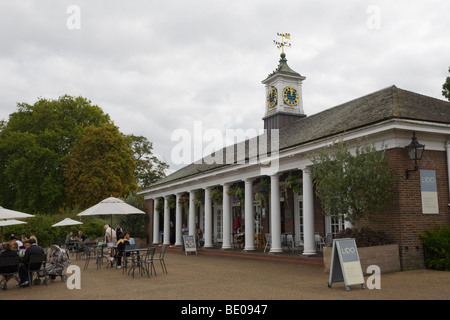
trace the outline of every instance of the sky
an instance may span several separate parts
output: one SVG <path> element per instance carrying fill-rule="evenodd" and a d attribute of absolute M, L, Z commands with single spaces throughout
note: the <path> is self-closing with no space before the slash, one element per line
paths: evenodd
<path fill-rule="evenodd" d="M 393 85 L 400 88 L 444 100 L 441 92 L 450 66 L 450 0 L 409 1 L 349 0 L 336 1 L 312 0 L 289 0 L 279 1 L 257 0 L 132 0 L 126 1 L 104 0 L 14 0 L 0 0 L 0 120 L 8 120 L 9 115 L 17 110 L 17 103 L 35 103 L 39 98 L 56 99 L 65 94 L 85 97 L 104 110 L 123 133 L 144 136 L 153 143 L 153 151 L 174 170 L 186 165 L 174 161 L 172 151 L 178 143 L 172 136 L 181 129 L 192 134 L 192 141 L 199 137 L 202 147 L 208 144 L 201 135 L 208 130 L 219 130 L 225 136 L 226 129 L 262 130 L 265 108 L 265 87 L 261 82 L 277 67 L 281 51 L 272 41 L 281 41 L 276 33 L 289 33 L 291 47 L 285 49 L 289 67 L 307 78 L 303 83 L 303 108 L 308 116 Z M 200 125 L 200 135 L 194 135 Z"/>

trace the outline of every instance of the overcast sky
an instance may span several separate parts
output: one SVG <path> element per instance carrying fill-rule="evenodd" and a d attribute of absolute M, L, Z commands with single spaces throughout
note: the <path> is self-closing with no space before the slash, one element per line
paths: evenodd
<path fill-rule="evenodd" d="M 126 1 L 26 0 L 0 1 L 0 119 L 6 119 L 16 110 L 18 102 L 34 103 L 40 97 L 55 99 L 64 94 L 86 97 L 105 111 L 124 134 L 143 135 L 153 142 L 155 152 L 176 169 L 171 160 L 171 151 L 178 142 L 171 141 L 172 132 L 181 128 L 194 132 L 194 121 L 202 121 L 202 129 L 262 129 L 265 106 L 265 90 L 262 82 L 278 65 L 280 50 L 273 44 L 278 32 L 291 34 L 291 48 L 286 49 L 289 67 L 307 78 L 303 84 L 304 112 L 309 115 L 393 85 L 443 100 L 441 90 L 450 66 L 450 0 L 409 1 L 347 0 L 338 1 L 300 0 L 269 1 L 263 0 L 158 0 Z"/>

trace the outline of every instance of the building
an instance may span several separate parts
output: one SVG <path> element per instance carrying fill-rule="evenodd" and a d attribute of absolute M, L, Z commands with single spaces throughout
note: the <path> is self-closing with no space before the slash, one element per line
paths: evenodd
<path fill-rule="evenodd" d="M 399 245 L 402 270 L 422 267 L 424 263 L 422 244 L 418 235 L 437 224 L 450 224 L 449 206 L 450 124 L 450 103 L 392 86 L 310 116 L 304 115 L 302 85 L 305 78 L 290 68 L 283 51 L 277 69 L 261 82 L 266 86 L 266 104 L 263 121 L 268 133 L 225 148 L 214 156 L 221 155 L 222 162 L 204 158 L 177 171 L 142 191 L 151 220 L 153 243 L 172 243 L 182 246 L 182 224 L 187 224 L 190 235 L 195 235 L 197 227 L 203 230 L 204 247 L 219 246 L 223 249 L 229 249 L 236 245 L 232 222 L 240 215 L 245 231 L 243 250 L 251 251 L 261 246 L 261 236 L 267 233 L 271 235 L 270 253 L 282 253 L 285 240 L 293 240 L 294 244 L 302 248 L 301 255 L 313 255 L 317 253 L 315 234 L 333 234 L 346 227 L 344 219 L 332 219 L 323 215 L 319 199 L 315 196 L 314 183 L 311 178 L 312 154 L 340 139 L 353 146 L 361 136 L 377 146 L 386 145 L 391 169 L 397 179 L 394 190 L 394 199 L 376 223 L 369 222 L 370 227 L 387 232 Z M 417 171 L 404 172 L 415 167 L 405 148 L 411 141 L 413 134 L 425 147 L 422 158 L 418 163 Z M 284 192 L 287 182 L 301 183 L 299 190 Z M 426 182 L 430 182 L 431 188 L 426 186 Z"/>

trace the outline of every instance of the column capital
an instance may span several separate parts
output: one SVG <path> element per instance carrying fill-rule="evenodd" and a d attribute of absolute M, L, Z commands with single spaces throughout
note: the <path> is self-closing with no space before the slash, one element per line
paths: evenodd
<path fill-rule="evenodd" d="M 301 170 L 303 172 L 308 173 L 306 174 L 311 174 L 312 170 L 312 166 L 304 166 L 306 167 L 302 167 L 298 169 Z"/>

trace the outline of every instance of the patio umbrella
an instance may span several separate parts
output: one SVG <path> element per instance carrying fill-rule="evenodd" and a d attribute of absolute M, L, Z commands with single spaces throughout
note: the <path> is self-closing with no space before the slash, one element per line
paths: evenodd
<path fill-rule="evenodd" d="M 34 217 L 34 215 L 29 214 L 4 208 L 0 206 L 0 220 L 20 219 L 25 218 Z"/>
<path fill-rule="evenodd" d="M 52 227 L 67 226 L 83 224 L 82 222 L 68 218 L 65 218 L 65 219 L 59 222 L 52 225 Z"/>
<path fill-rule="evenodd" d="M 8 219 L 10 220 L 0 220 L 1 234 L 1 240 L 3 243 L 4 239 L 4 235 L 3 228 L 4 226 L 8 226 L 21 224 L 25 224 L 27 223 L 19 220 L 12 219 Z"/>
<path fill-rule="evenodd" d="M 110 197 L 103 200 L 97 204 L 89 208 L 78 214 L 78 216 L 84 216 L 107 215 L 111 215 L 111 224 L 110 226 L 112 230 L 112 215 L 118 215 L 141 214 L 146 214 L 141 210 L 136 208 L 124 202 L 124 201 L 114 197 Z"/>

